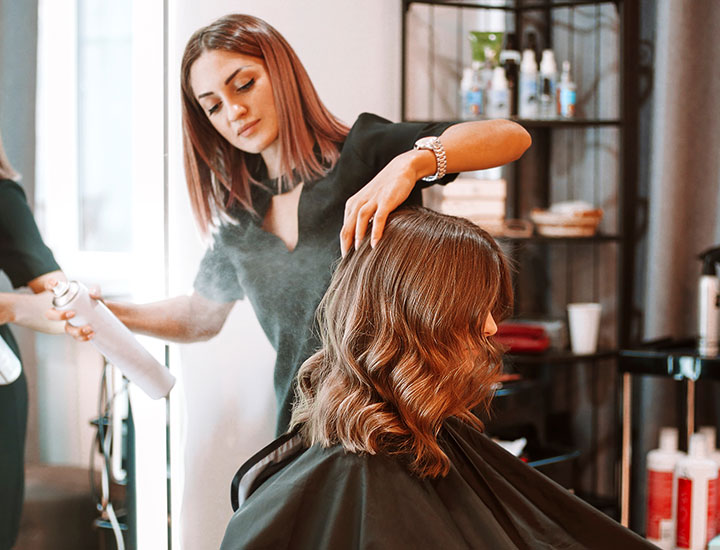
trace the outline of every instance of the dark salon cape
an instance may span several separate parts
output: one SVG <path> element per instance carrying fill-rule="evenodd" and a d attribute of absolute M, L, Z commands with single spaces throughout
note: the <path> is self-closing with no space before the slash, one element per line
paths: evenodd
<path fill-rule="evenodd" d="M 278 193 L 277 182 L 258 175 L 264 185 L 252 187 L 252 201 L 258 217 L 237 207 L 231 210 L 233 221 L 221 224 L 214 236 L 213 244 L 202 260 L 194 286 L 201 295 L 218 302 L 230 302 L 247 297 L 267 338 L 277 353 L 274 371 L 274 386 L 278 409 L 277 434 L 287 431 L 294 391 L 292 386 L 299 366 L 320 347 L 315 326 L 315 311 L 329 284 L 334 264 L 340 257 L 339 233 L 342 226 L 345 202 L 369 182 L 396 156 L 412 149 L 416 139 L 430 135 L 440 135 L 452 123 L 392 123 L 377 116 L 365 113 L 358 118 L 340 149 L 340 157 L 332 170 L 317 180 L 304 182 L 298 205 L 298 241 L 294 250 L 289 252 L 284 242 L 274 235 L 262 229 L 262 222 L 274 194 Z M 418 184 L 406 201 L 407 205 L 421 203 L 421 188 Z M 443 184 L 453 180 L 456 175 L 448 174 L 439 183 Z"/>
<path fill-rule="evenodd" d="M 451 461 L 451 470 L 445 478 L 421 479 L 410 474 L 400 461 L 388 456 L 347 454 L 339 445 L 331 448 L 292 446 L 291 433 L 266 447 L 241 468 L 233 484 L 233 500 L 237 502 L 237 489 L 251 479 L 244 501 L 232 518 L 226 531 L 221 550 L 258 549 L 334 549 L 444 549 L 504 550 L 517 548 L 538 550 L 579 549 L 627 550 L 656 548 L 639 536 L 623 527 L 510 454 L 479 432 L 456 419 L 445 422 L 440 438 L 441 445 Z M 287 454 L 279 463 L 272 462 L 277 449 Z"/>

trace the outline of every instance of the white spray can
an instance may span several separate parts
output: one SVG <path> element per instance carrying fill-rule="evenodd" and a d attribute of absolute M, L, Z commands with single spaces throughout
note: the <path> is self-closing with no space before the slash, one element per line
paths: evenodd
<path fill-rule="evenodd" d="M 708 457 L 714 461 L 718 467 L 718 487 L 716 492 L 718 497 L 716 506 L 715 529 L 716 535 L 720 529 L 720 451 L 717 450 L 716 445 L 716 428 L 713 426 L 703 426 L 697 431 L 705 436 L 708 453 Z"/>
<path fill-rule="evenodd" d="M 716 265 L 720 260 L 720 246 L 708 250 L 699 255 L 703 263 L 702 274 L 699 281 L 698 301 L 699 354 L 711 356 L 717 355 L 719 350 L 718 341 L 718 329 L 720 317 L 720 280 L 717 274 Z"/>
<path fill-rule="evenodd" d="M 677 488 L 676 527 L 676 548 L 680 549 L 699 550 L 705 549 L 708 543 L 715 535 L 715 522 L 717 499 L 717 482 L 718 468 L 715 462 L 707 457 L 705 436 L 697 433 L 691 436 L 688 456 L 679 460 L 675 470 Z"/>
<path fill-rule="evenodd" d="M 0 338 L 0 386 L 4 385 L 8 385 L 16 381 L 19 377 L 22 371 L 22 367 L 19 359 L 1 336 Z"/>
<path fill-rule="evenodd" d="M 154 400 L 167 396 L 175 382 L 175 377 L 144 348 L 140 344 L 128 328 L 101 302 L 92 298 L 84 285 L 75 281 L 58 283 L 52 290 L 54 294 L 53 305 L 58 311 L 73 310 L 76 315 L 67 321 L 74 326 L 91 325 L 95 334 L 91 341 L 98 350 L 132 382 L 138 386 Z"/>
<path fill-rule="evenodd" d="M 675 542 L 674 515 L 674 473 L 678 460 L 685 454 L 677 450 L 678 432 L 676 428 L 664 427 L 660 429 L 659 442 L 659 448 L 649 452 L 647 456 L 647 508 L 646 535 L 648 540 L 664 550 L 673 550 Z"/>

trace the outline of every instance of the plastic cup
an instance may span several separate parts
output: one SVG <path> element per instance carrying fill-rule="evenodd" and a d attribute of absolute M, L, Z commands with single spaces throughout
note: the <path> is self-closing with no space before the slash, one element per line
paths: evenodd
<path fill-rule="evenodd" d="M 569 324 L 569 329 L 572 352 L 580 355 L 595 353 L 597 346 L 601 309 L 601 304 L 597 303 L 572 303 L 567 305 Z"/>

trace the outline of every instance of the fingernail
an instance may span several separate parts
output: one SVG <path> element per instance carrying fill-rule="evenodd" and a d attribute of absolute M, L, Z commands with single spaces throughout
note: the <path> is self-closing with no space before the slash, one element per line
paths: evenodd
<path fill-rule="evenodd" d="M 378 241 L 376 240 L 378 239 L 375 239 L 371 240 L 371 248 L 373 248 L 374 249 Z"/>
<path fill-rule="evenodd" d="M 355 249 L 357 250 L 359 248 L 360 244 L 360 240 L 358 239 L 356 239 L 354 245 Z"/>

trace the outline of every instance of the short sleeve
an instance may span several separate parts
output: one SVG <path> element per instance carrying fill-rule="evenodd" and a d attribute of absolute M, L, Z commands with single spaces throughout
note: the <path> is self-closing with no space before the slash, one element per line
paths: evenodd
<path fill-rule="evenodd" d="M 0 180 L 0 269 L 6 273 L 15 288 L 27 285 L 32 280 L 49 272 L 55 271 L 60 269 L 51 251 L 44 243 L 29 206 L 24 192 L 18 184 L 10 180 Z"/>
<path fill-rule="evenodd" d="M 194 289 L 204 297 L 217 302 L 230 302 L 243 299 L 245 295 L 244 291 L 239 282 L 235 268 L 228 255 L 227 247 L 216 240 L 215 244 L 207 250 L 201 261 L 194 283 Z"/>
<path fill-rule="evenodd" d="M 439 136 L 449 127 L 457 123 L 452 121 L 427 123 L 421 122 L 405 122 L 395 123 L 373 114 L 363 112 L 353 126 L 345 144 L 350 146 L 361 161 L 378 172 L 383 168 L 395 157 L 406 151 L 412 150 L 415 143 L 420 138 L 430 136 Z M 442 179 L 431 183 L 448 184 L 456 178 L 458 174 L 447 174 Z M 419 181 L 420 186 L 431 185 L 430 183 Z"/>

